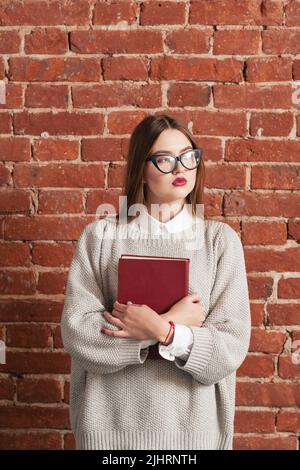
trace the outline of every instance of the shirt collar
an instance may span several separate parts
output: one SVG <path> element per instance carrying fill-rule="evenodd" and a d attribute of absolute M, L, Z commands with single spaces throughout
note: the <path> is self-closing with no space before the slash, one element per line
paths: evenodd
<path fill-rule="evenodd" d="M 139 209 L 140 215 L 134 219 L 134 222 L 139 225 L 141 231 L 149 233 L 156 234 L 164 232 L 173 233 L 181 231 L 186 229 L 190 227 L 194 222 L 194 218 L 189 205 L 184 205 L 183 207 L 173 218 L 166 222 L 161 222 L 150 214 L 147 210 L 146 206 L 142 205 Z"/>

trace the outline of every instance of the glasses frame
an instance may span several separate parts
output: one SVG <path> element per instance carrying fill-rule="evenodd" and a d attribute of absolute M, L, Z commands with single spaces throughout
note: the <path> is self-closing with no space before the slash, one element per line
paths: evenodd
<path fill-rule="evenodd" d="M 171 173 L 176 168 L 179 161 L 180 161 L 184 168 L 188 170 L 192 170 L 198 167 L 200 163 L 203 153 L 203 149 L 201 148 L 195 148 L 185 151 L 181 154 L 177 156 L 176 156 L 169 154 L 160 154 L 156 155 L 156 154 L 150 156 L 146 158 L 146 162 L 151 160 L 152 162 L 159 171 L 165 174 Z M 174 165 L 173 169 L 167 172 L 161 170 L 158 166 L 157 161 L 156 161 L 158 157 L 162 157 L 160 156 L 170 156 L 174 158 Z M 196 158 L 199 159 L 197 165 L 193 168 L 187 168 L 183 163 L 181 159 L 186 153 L 190 152 L 191 151 L 195 151 L 196 153 Z"/>

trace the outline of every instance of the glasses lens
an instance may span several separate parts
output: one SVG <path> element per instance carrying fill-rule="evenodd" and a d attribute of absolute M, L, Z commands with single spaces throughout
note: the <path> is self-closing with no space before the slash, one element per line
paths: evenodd
<path fill-rule="evenodd" d="M 191 169 L 195 168 L 198 164 L 199 162 L 199 158 L 197 153 L 193 150 L 191 151 L 189 151 L 182 155 L 181 160 L 181 161 L 183 164 L 187 169 Z"/>
<path fill-rule="evenodd" d="M 159 168 L 162 172 L 169 172 L 173 170 L 175 161 L 174 157 L 167 155 L 163 155 L 165 156 L 158 156 L 156 159 L 157 164 Z"/>

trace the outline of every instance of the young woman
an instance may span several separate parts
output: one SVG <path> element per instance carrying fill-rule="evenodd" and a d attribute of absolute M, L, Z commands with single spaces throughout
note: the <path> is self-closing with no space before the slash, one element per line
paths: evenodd
<path fill-rule="evenodd" d="M 124 195 L 127 199 L 127 222 L 121 222 L 121 217 L 104 217 L 87 225 L 80 236 L 70 268 L 61 325 L 64 347 L 72 357 L 70 408 L 71 424 L 78 449 L 154 449 L 169 450 L 232 449 L 235 402 L 236 371 L 245 359 L 249 347 L 250 331 L 250 309 L 243 249 L 239 236 L 227 223 L 199 217 L 198 206 L 203 207 L 204 173 L 202 150 L 198 148 L 190 131 L 176 119 L 168 115 L 149 115 L 138 124 L 131 135 L 127 161 Z M 122 253 L 190 258 L 189 294 L 174 305 L 167 313 L 160 315 L 146 305 L 117 303 L 118 261 Z M 157 344 L 161 358 L 157 360 L 147 359 L 150 345 Z M 134 215 L 134 204 L 139 204 L 142 209 Z M 153 204 L 161 208 L 159 212 L 151 211 Z M 155 278 L 149 289 L 155 289 Z"/>

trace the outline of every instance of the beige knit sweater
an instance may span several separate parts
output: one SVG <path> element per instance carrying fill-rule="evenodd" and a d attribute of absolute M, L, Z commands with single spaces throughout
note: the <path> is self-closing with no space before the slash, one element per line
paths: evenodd
<path fill-rule="evenodd" d="M 250 307 L 243 249 L 239 236 L 230 226 L 222 222 L 205 220 L 201 229 L 196 229 L 196 243 L 188 246 L 192 228 L 183 229 L 181 238 L 172 234 L 167 238 L 160 236 L 141 235 L 135 224 L 127 224 L 128 230 L 124 236 L 124 227 L 117 225 L 108 217 L 88 224 L 81 234 L 69 271 L 65 301 L 61 324 L 63 342 L 72 359 L 70 409 L 71 424 L 78 449 L 126 450 L 131 449 L 191 450 L 206 449 L 232 449 L 233 427 L 235 404 L 236 371 L 244 360 L 248 350 L 250 337 Z M 113 329 L 119 329 L 105 320 L 99 312 L 105 310 L 112 311 L 114 302 L 117 298 L 117 279 L 118 259 L 123 253 L 190 258 L 190 272 L 189 293 L 196 293 L 200 295 L 206 318 L 201 327 L 191 327 L 194 339 L 192 349 L 186 361 L 177 358 L 172 362 L 162 358 L 158 360 L 147 359 L 148 349 L 141 349 L 141 340 L 114 337 L 100 333 L 101 325 Z"/>

